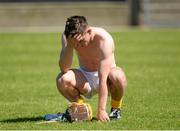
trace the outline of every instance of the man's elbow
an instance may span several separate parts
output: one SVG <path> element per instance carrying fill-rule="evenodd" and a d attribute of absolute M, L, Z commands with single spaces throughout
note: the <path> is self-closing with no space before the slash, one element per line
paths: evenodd
<path fill-rule="evenodd" d="M 61 72 L 66 72 L 71 69 L 69 68 L 60 67 Z"/>
<path fill-rule="evenodd" d="M 59 65 L 61 72 L 66 72 L 71 69 L 69 68 L 71 67 L 68 67 L 62 63 L 59 62 Z"/>

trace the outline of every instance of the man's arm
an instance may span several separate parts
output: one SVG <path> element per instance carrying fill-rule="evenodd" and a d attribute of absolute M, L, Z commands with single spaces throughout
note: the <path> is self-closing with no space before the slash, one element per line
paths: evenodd
<path fill-rule="evenodd" d="M 100 64 L 99 70 L 98 74 L 99 72 L 99 92 L 98 107 L 98 112 L 97 116 L 99 120 L 104 121 L 109 121 L 109 118 L 106 112 L 106 108 L 108 93 L 108 88 L 106 83 L 108 75 L 110 71 L 110 59 L 108 58 L 106 58 L 102 60 Z"/>
<path fill-rule="evenodd" d="M 112 56 L 113 52 L 112 53 L 113 48 L 112 50 L 112 44 L 114 44 L 110 41 L 107 41 L 103 42 L 103 43 L 100 48 L 101 50 L 102 60 L 101 58 L 99 69 L 98 71 L 99 75 L 99 92 L 98 107 L 98 111 L 97 116 L 99 120 L 104 121 L 109 121 L 109 119 L 108 115 L 106 111 L 106 106 L 108 94 L 107 80 L 111 67 L 112 60 Z"/>
<path fill-rule="evenodd" d="M 62 72 L 66 72 L 71 68 L 73 55 L 73 48 L 69 43 L 68 45 L 67 40 L 64 34 L 62 34 L 61 43 L 62 41 L 62 48 L 60 53 L 59 66 Z"/>

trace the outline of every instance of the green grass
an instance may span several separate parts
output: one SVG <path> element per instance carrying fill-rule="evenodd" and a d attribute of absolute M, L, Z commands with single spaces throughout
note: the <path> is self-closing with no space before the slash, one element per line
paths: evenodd
<path fill-rule="evenodd" d="M 54 113 L 62 111 L 66 108 L 67 102 L 58 92 L 55 85 L 55 79 L 59 71 L 58 62 L 60 46 L 60 33 L 0 33 L 0 129 L 70 129 L 68 130 L 77 129 L 104 129 L 142 129 L 180 129 L 180 30 L 153 30 L 149 31 L 133 30 L 117 33 L 111 33 L 116 43 L 116 57 L 117 65 L 121 66 L 125 70 L 128 80 L 128 87 L 124 99 L 123 118 L 119 121 L 112 121 L 108 123 L 95 122 L 75 123 L 36 124 L 41 121 L 41 116 L 48 113 Z M 92 106 L 95 115 L 96 114 L 97 100 L 97 95 L 89 101 L 88 101 Z M 74 61 L 74 67 L 78 66 L 76 57 Z M 110 108 L 108 102 L 108 112 Z"/>

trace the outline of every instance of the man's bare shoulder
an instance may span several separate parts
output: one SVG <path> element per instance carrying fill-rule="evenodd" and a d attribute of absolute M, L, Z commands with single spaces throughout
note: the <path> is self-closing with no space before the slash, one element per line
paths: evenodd
<path fill-rule="evenodd" d="M 92 27 L 92 30 L 95 31 L 95 32 L 103 35 L 104 34 L 108 34 L 108 33 L 104 28 L 100 27 Z"/>
<path fill-rule="evenodd" d="M 100 27 L 91 27 L 95 30 L 100 31 L 106 31 L 104 28 Z"/>
<path fill-rule="evenodd" d="M 106 53 L 111 52 L 111 53 L 114 52 L 114 41 L 112 37 L 105 29 L 98 27 L 94 27 L 92 28 L 96 36 L 96 38 L 95 38 L 97 43 L 98 43 L 99 46 L 102 52 Z"/>
<path fill-rule="evenodd" d="M 111 36 L 109 32 L 108 34 L 108 31 L 103 28 L 99 27 L 92 27 L 92 29 L 95 33 L 97 35 L 101 38 L 105 40 L 112 40 L 112 36 Z"/>

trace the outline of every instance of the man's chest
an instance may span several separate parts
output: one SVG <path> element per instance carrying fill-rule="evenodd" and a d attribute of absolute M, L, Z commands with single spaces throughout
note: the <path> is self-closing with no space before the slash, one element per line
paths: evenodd
<path fill-rule="evenodd" d="M 87 47 L 77 48 L 76 51 L 79 57 L 86 59 L 86 58 L 90 60 L 91 59 L 100 59 L 101 55 L 100 57 L 101 52 L 100 54 L 100 49 L 99 48 L 95 46 L 90 46 L 92 47 Z"/>

